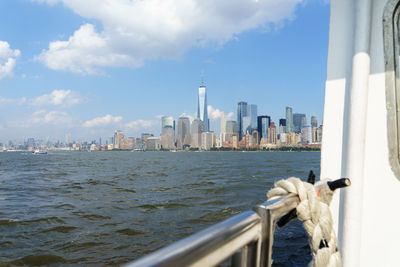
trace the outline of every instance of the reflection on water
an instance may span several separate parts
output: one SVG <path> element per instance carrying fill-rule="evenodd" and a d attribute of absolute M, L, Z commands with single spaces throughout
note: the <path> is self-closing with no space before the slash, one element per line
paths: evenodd
<path fill-rule="evenodd" d="M 128 262 L 238 213 L 250 209 L 254 205 L 265 201 L 265 194 L 276 180 L 293 176 L 305 178 L 311 168 L 319 175 L 320 154 L 300 152 L 248 153 L 231 152 L 207 153 L 179 153 L 157 152 L 140 153 L 124 152 L 56 152 L 45 155 L 36 155 L 20 153 L 0 153 L 0 263 L 10 263 L 18 265 L 41 265 L 45 264 L 66 265 L 82 264 L 89 265 L 116 265 Z M 307 241 L 300 224 L 295 221 L 275 235 L 274 266 L 304 266 L 310 259 Z"/>

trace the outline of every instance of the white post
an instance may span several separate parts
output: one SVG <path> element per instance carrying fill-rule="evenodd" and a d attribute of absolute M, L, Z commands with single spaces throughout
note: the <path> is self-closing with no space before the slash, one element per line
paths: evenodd
<path fill-rule="evenodd" d="M 367 110 L 368 98 L 368 85 L 370 70 L 370 58 L 369 54 L 370 38 L 371 10 L 371 0 L 357 0 L 355 7 L 354 52 L 352 67 L 352 78 L 350 92 L 350 98 L 346 101 L 349 108 L 346 115 L 348 124 L 345 129 L 343 138 L 348 140 L 348 146 L 344 149 L 343 159 L 345 164 L 343 166 L 346 177 L 350 178 L 352 185 L 348 188 L 343 190 L 343 201 L 341 204 L 341 213 L 339 227 L 339 239 L 343 261 L 343 266 L 360 266 L 360 254 L 362 222 L 362 206 L 363 190 L 364 168 L 364 160 Z"/>

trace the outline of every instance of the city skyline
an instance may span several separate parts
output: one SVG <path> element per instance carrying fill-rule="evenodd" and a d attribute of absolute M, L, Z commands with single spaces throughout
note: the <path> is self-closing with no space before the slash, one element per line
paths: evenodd
<path fill-rule="evenodd" d="M 300 1 L 289 1 L 276 5 L 270 0 L 255 2 L 238 1 L 231 7 L 237 10 L 249 10 L 248 14 L 234 13 L 232 19 L 236 23 L 221 20 L 218 27 L 206 24 L 212 13 L 217 20 L 225 17 L 224 9 L 204 10 L 204 19 L 200 20 L 201 25 L 188 25 L 191 35 L 185 35 L 185 31 L 175 32 L 165 31 L 184 43 L 184 47 L 150 35 L 151 27 L 141 34 L 152 40 L 160 41 L 157 48 L 148 48 L 145 58 L 137 58 L 138 44 L 136 39 L 124 40 L 118 33 L 107 31 L 111 21 L 134 36 L 133 25 L 126 24 L 127 17 L 115 11 L 110 17 L 110 21 L 105 20 L 105 14 L 85 14 L 81 8 L 64 0 L 45 1 L 7 0 L 0 2 L 0 12 L 3 22 L 0 26 L 0 80 L 0 142 L 31 138 L 63 140 L 68 132 L 77 140 L 90 140 L 109 137 L 114 129 L 121 129 L 130 136 L 137 136 L 144 131 L 159 134 L 159 121 L 162 116 L 172 116 L 176 118 L 183 114 L 196 118 L 197 98 L 202 70 L 207 88 L 207 101 L 210 108 L 208 113 L 211 129 L 219 132 L 219 120 L 223 111 L 229 120 L 235 115 L 237 102 L 241 100 L 258 105 L 258 114 L 268 114 L 277 126 L 285 107 L 289 106 L 310 116 L 315 115 L 322 120 L 326 56 L 328 36 L 329 6 L 323 1 L 315 0 L 300 4 Z M 115 0 L 115 5 L 128 5 L 127 9 L 136 12 L 137 6 L 125 1 Z M 79 46 L 89 40 L 99 45 L 94 48 Z M 103 36 L 114 37 L 115 43 L 107 43 Z M 259 12 L 275 10 L 276 17 Z M 62 53 L 71 53 L 67 60 L 61 60 Z M 199 9 L 203 8 L 201 1 L 192 0 Z M 91 62 L 86 56 L 101 55 Z M 177 18 L 185 21 L 182 13 L 176 13 Z M 180 7 L 180 2 L 171 0 L 171 4 Z M 98 5 L 102 6 L 106 2 L 98 0 Z M 239 29 L 234 25 L 248 25 Z M 220 32 L 212 32 L 216 27 Z M 30 21 L 29 25 L 23 21 Z"/>

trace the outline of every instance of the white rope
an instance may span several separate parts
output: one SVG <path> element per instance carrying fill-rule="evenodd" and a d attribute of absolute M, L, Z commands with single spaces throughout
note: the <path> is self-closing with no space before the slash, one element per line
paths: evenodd
<path fill-rule="evenodd" d="M 281 196 L 282 200 L 270 206 L 271 214 L 273 218 L 279 219 L 293 209 L 296 209 L 297 217 L 303 224 L 305 229 L 309 236 L 309 241 L 313 259 L 309 266 L 320 267 L 341 267 L 341 256 L 337 249 L 337 242 L 332 223 L 332 217 L 330 212 L 329 205 L 332 199 L 333 193 L 326 183 L 319 183 L 314 186 L 310 183 L 304 182 L 297 178 L 292 177 L 285 180 L 281 180 L 275 183 L 275 187 L 267 193 L 268 201 Z M 316 191 L 319 190 L 319 197 Z"/>

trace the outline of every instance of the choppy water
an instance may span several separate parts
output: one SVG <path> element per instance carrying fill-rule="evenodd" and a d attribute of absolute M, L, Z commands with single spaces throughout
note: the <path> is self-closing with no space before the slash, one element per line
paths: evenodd
<path fill-rule="evenodd" d="M 254 205 L 265 201 L 265 192 L 272 187 L 275 180 L 292 176 L 305 178 L 311 168 L 319 175 L 320 153 L 250 152 L 190 153 L 148 152 L 144 153 L 120 152 L 51 152 L 47 155 L 35 155 L 24 153 L 0 153 L 0 265 L 117 265 L 128 262 L 243 211 L 251 209 Z M 275 235 L 274 254 L 275 266 L 305 266 L 310 259 L 307 241 L 304 232 L 299 223 L 293 222 Z"/>

